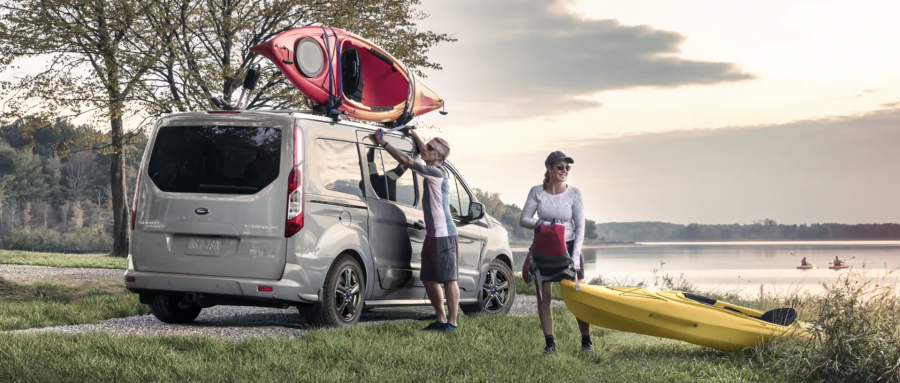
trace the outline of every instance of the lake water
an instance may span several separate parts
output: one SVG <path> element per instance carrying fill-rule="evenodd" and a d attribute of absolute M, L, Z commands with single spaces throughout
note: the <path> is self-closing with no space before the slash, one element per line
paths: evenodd
<path fill-rule="evenodd" d="M 880 279 L 885 283 L 894 284 L 900 291 L 900 272 L 891 273 L 891 269 L 900 267 L 900 241 L 837 241 L 831 242 L 719 242 L 697 243 L 640 243 L 632 245 L 595 246 L 584 249 L 587 281 L 598 275 L 617 281 L 647 282 L 653 286 L 653 270 L 657 269 L 657 275 L 682 276 L 699 288 L 733 291 L 749 296 L 759 294 L 761 284 L 767 293 L 794 290 L 804 290 L 814 293 L 822 291 L 821 284 L 835 282 L 841 275 L 849 275 L 856 280 Z M 837 256 L 852 266 L 850 270 L 831 270 L 828 263 Z M 520 272 L 527 248 L 514 249 L 515 270 Z M 805 256 L 810 264 L 814 264 L 820 268 L 812 270 L 799 270 L 795 268 Z"/>

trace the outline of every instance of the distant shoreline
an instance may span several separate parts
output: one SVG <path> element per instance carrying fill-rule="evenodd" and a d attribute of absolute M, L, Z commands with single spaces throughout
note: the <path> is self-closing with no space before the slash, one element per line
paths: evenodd
<path fill-rule="evenodd" d="M 820 244 L 857 244 L 864 243 L 871 244 L 900 245 L 900 239 L 881 240 L 865 239 L 832 239 L 828 240 L 758 240 L 710 241 L 654 241 L 620 242 L 584 241 L 583 248 L 616 247 L 643 246 L 664 245 L 764 245 L 787 244 L 809 245 Z M 516 250 L 527 250 L 533 243 L 529 240 L 509 240 L 510 247 Z"/>

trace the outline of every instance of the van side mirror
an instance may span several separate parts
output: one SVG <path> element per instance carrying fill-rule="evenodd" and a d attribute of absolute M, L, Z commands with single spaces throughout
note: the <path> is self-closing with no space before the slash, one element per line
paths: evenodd
<path fill-rule="evenodd" d="M 472 221 L 479 220 L 484 217 L 484 204 L 477 202 L 470 202 L 469 207 L 469 213 L 466 219 Z"/>

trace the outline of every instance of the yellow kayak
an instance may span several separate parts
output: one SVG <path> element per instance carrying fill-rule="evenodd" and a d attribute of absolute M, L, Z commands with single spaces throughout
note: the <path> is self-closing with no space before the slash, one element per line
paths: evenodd
<path fill-rule="evenodd" d="M 792 309 L 778 309 L 766 312 L 743 307 L 701 296 L 677 291 L 665 291 L 661 292 L 633 287 L 606 287 L 581 284 L 580 291 L 575 291 L 575 284 L 571 281 L 562 281 L 561 286 L 562 296 L 569 310 L 578 318 L 593 325 L 623 331 L 679 340 L 725 351 L 735 351 L 764 344 L 773 339 L 782 336 L 804 338 L 811 336 L 813 327 L 804 322 L 796 321 L 796 312 Z"/>

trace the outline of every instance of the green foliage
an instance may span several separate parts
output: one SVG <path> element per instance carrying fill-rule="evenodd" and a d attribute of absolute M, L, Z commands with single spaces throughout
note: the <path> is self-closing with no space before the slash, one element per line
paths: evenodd
<path fill-rule="evenodd" d="M 100 150 L 83 149 L 80 144 L 102 133 L 88 126 L 71 127 L 61 124 L 44 130 L 51 131 L 58 129 L 70 130 L 71 134 L 55 135 L 61 142 L 43 138 L 34 141 L 13 139 L 27 134 L 20 125 L 0 126 L 0 249 L 13 249 L 51 251 L 70 253 L 89 252 L 107 252 L 111 250 L 110 174 L 109 169 L 112 155 Z M 136 171 L 146 143 L 145 135 L 137 135 L 125 148 L 126 182 L 134 184 Z M 133 195 L 133 190 L 129 190 L 129 200 Z M 8 137 L 13 137 L 11 146 Z"/>
<path fill-rule="evenodd" d="M 476 188 L 474 191 L 476 200 L 485 205 L 485 213 L 499 221 L 507 231 L 512 239 L 533 239 L 533 231 L 520 227 L 519 222 L 522 210 L 514 204 L 510 205 L 505 204 L 500 198 L 498 193 L 492 193 Z"/>
<path fill-rule="evenodd" d="M 599 238 L 599 236 L 596 231 L 597 230 L 597 226 L 595 221 L 586 218 L 585 223 L 585 239 L 591 239 L 591 240 Z"/>
<path fill-rule="evenodd" d="M 99 227 L 84 227 L 67 233 L 63 233 L 50 229 L 26 227 L 21 227 L 12 230 L 10 234 L 3 240 L 3 247 L 7 249 L 43 252 L 87 253 L 108 252 L 112 249 L 112 238 Z"/>
<path fill-rule="evenodd" d="M 94 268 L 117 269 L 125 270 L 126 266 L 126 259 L 118 257 L 113 257 L 97 254 L 86 254 L 82 255 L 70 254 L 39 252 L 20 251 L 0 250 L 0 264 L 11 264 L 56 267 L 73 268 Z"/>
<path fill-rule="evenodd" d="M 882 277 L 868 278 L 869 282 L 859 282 L 856 276 L 845 276 L 835 283 L 825 285 L 825 292 L 817 296 L 795 295 L 772 300 L 775 306 L 798 308 L 803 320 L 814 324 L 821 330 L 811 341 L 798 343 L 777 342 L 756 351 L 755 358 L 769 371 L 794 371 L 799 376 L 812 381 L 839 382 L 875 382 L 900 383 L 900 316 L 900 300 L 892 274 L 896 274 L 897 269 L 892 269 Z"/>

